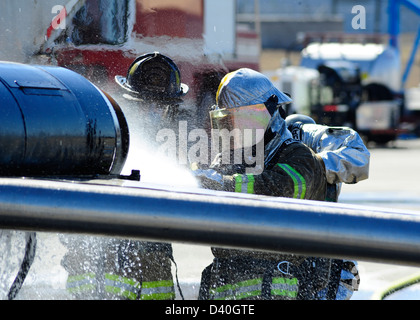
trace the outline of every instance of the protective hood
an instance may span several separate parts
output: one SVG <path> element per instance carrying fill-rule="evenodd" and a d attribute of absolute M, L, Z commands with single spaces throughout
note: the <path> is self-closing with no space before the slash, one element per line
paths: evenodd
<path fill-rule="evenodd" d="M 278 108 L 273 115 L 268 125 L 264 139 L 265 146 L 264 151 L 264 163 L 267 167 L 273 158 L 277 153 L 282 145 L 287 142 L 296 142 L 291 133 L 288 129 L 285 120 L 281 117 Z"/>
<path fill-rule="evenodd" d="M 251 69 L 243 68 L 226 75 L 222 80 L 217 91 L 216 100 L 218 108 L 233 108 L 264 103 L 273 95 L 277 96 L 279 104 L 286 104 L 292 102 L 292 99 L 273 86 L 271 82 L 267 77 L 260 73 Z"/>

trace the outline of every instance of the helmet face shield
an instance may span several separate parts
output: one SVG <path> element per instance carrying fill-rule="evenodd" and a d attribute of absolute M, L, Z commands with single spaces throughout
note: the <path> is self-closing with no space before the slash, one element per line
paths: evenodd
<path fill-rule="evenodd" d="M 222 131 L 234 138 L 234 146 L 230 149 L 247 148 L 252 146 L 263 140 L 264 134 L 271 117 L 267 109 L 264 104 L 255 104 L 257 105 L 244 106 L 236 108 L 227 109 L 227 108 L 210 111 L 210 116 L 212 129 L 217 130 L 223 135 Z"/>

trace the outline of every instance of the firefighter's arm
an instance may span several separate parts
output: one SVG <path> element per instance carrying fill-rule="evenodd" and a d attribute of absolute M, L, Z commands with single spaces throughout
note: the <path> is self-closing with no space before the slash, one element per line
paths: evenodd
<path fill-rule="evenodd" d="M 208 189 L 243 193 L 287 197 L 292 198 L 305 199 L 312 184 L 310 180 L 314 178 L 312 174 L 310 174 L 313 170 L 309 167 L 304 169 L 305 165 L 294 166 L 288 163 L 277 163 L 273 168 L 264 170 L 261 174 L 256 175 L 252 174 L 242 174 L 224 175 L 213 169 L 207 169 L 203 170 L 199 169 L 193 171 L 200 182 L 201 186 Z"/>
<path fill-rule="evenodd" d="M 301 174 L 302 170 L 301 166 L 297 167 L 287 163 L 277 163 L 273 168 L 264 170 L 261 174 L 256 175 L 250 174 L 236 174 L 232 176 L 233 187 L 231 191 L 243 193 L 257 194 L 292 198 L 305 199 L 307 194 L 307 188 L 310 184 L 309 178 L 307 174 Z"/>
<path fill-rule="evenodd" d="M 325 169 L 323 162 L 316 154 L 307 147 L 300 143 L 293 143 L 283 148 L 274 161 L 259 175 L 234 175 L 234 192 L 242 192 L 301 199 L 325 200 L 325 188 L 326 184 Z"/>
<path fill-rule="evenodd" d="M 294 169 L 285 165 L 282 170 L 280 166 L 271 170 L 264 170 L 260 175 L 248 174 L 244 174 L 224 175 L 213 169 L 198 169 L 193 171 L 193 173 L 200 183 L 201 187 L 208 189 L 243 193 L 256 194 L 270 195 L 290 197 L 294 196 L 294 182 L 286 172 L 293 172 Z M 301 183 L 299 179 L 297 183 Z"/>
<path fill-rule="evenodd" d="M 217 167 L 204 170 L 200 169 L 193 171 L 196 176 L 200 181 L 202 187 L 211 189 L 235 192 L 295 198 L 302 199 L 310 199 L 321 191 L 316 190 L 326 181 L 324 164 L 320 157 L 313 152 L 307 147 L 302 144 L 291 144 L 283 149 L 276 158 L 275 162 L 265 167 L 261 174 L 250 174 L 243 168 L 231 166 L 232 170 L 223 170 Z M 319 200 L 324 200 L 326 195 L 322 195 Z"/>
<path fill-rule="evenodd" d="M 201 187 L 208 189 L 224 191 L 229 191 L 232 179 L 232 177 L 223 175 L 217 171 L 213 169 L 203 169 L 199 167 L 194 164 L 191 168 L 192 172 L 199 182 Z"/>

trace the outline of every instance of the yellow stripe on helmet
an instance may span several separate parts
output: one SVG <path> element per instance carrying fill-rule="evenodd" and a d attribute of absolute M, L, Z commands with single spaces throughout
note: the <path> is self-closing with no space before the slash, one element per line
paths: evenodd
<path fill-rule="evenodd" d="M 232 78 L 238 71 L 239 70 L 228 73 L 224 76 L 219 85 L 216 95 L 216 103 L 218 106 L 219 100 L 219 96 L 221 92 L 223 87 L 229 83 L 229 82 Z"/>

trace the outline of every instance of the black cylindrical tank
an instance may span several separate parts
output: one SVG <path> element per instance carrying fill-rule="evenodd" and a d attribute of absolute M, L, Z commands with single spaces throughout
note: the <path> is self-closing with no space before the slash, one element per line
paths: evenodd
<path fill-rule="evenodd" d="M 0 176 L 25 175 L 37 176 L 64 175 L 119 174 L 127 157 L 129 142 L 128 126 L 121 110 L 115 101 L 82 76 L 65 68 L 49 66 L 37 66 L 6 62 L 0 62 Z"/>

